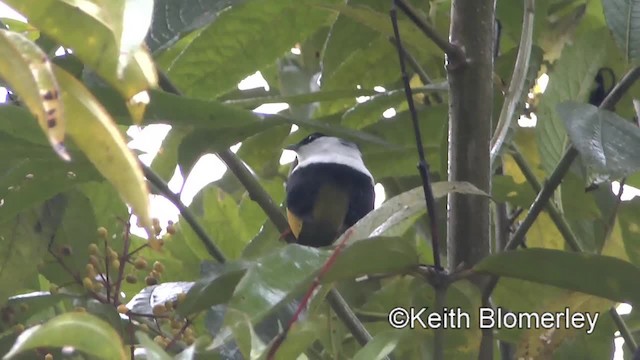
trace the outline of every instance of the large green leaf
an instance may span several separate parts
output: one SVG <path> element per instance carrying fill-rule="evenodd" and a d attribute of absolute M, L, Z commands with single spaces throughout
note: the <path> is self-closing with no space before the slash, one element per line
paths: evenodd
<path fill-rule="evenodd" d="M 350 236 L 349 241 L 355 241 L 367 238 L 373 236 L 379 236 L 404 221 L 426 211 L 424 192 L 421 186 L 396 196 L 386 201 L 378 208 L 368 214 L 354 225 L 352 234 Z M 437 182 L 432 184 L 433 194 L 436 199 L 446 196 L 449 193 L 462 193 L 483 196 L 489 196 L 468 182 Z"/>
<path fill-rule="evenodd" d="M 562 123 L 556 112 L 556 105 L 567 100 L 583 101 L 587 99 L 594 82 L 594 78 L 598 69 L 602 66 L 606 52 L 604 47 L 593 46 L 594 42 L 599 44 L 605 41 L 607 33 L 604 29 L 593 32 L 586 33 L 576 39 L 573 45 L 563 51 L 561 58 L 554 63 L 553 71 L 549 73 L 549 82 L 537 111 L 538 122 L 536 128 L 538 145 L 543 168 L 549 175 L 558 163 L 566 147 L 566 133 Z"/>
<path fill-rule="evenodd" d="M 68 120 L 67 129 L 69 135 L 102 175 L 117 188 L 122 199 L 129 204 L 151 237 L 153 233 L 150 214 L 148 191 L 138 160 L 128 148 L 122 135 L 108 113 L 102 106 L 79 81 L 65 71 L 56 67 L 55 74 L 62 88 L 62 101 L 70 116 Z"/>
<path fill-rule="evenodd" d="M 113 360 L 120 359 L 128 359 L 121 339 L 117 332 L 102 320 L 90 314 L 78 312 L 70 312 L 58 316 L 41 325 L 37 325 L 24 331 L 18 338 L 12 349 L 6 354 L 4 358 L 12 358 L 25 351 L 43 347 L 50 347 L 61 348 L 65 346 L 72 346 L 77 350 L 101 359 Z"/>
<path fill-rule="evenodd" d="M 52 69 L 51 63 L 45 53 L 33 42 L 21 34 L 1 29 L 0 31 L 0 75 L 19 96 L 38 120 L 40 126 L 47 136 L 51 145 L 62 159 L 70 160 L 64 145 L 65 125 L 66 120 L 63 103 L 59 99 L 60 90 Z"/>
<path fill-rule="evenodd" d="M 251 1 L 235 6 L 221 14 L 216 21 L 199 34 L 178 56 L 168 68 L 169 74 L 179 87 L 188 94 L 203 98 L 215 98 L 232 89 L 246 76 L 271 63 L 292 47 L 295 43 L 303 40 L 328 21 L 331 12 L 313 6 L 318 0 L 283 0 L 278 2 Z"/>
<path fill-rule="evenodd" d="M 181 314 L 191 314 L 208 309 L 212 306 L 226 303 L 231 297 L 236 286 L 246 272 L 250 264 L 242 262 L 232 262 L 234 263 L 216 264 L 216 271 L 212 271 L 207 275 L 201 279 L 195 282 L 189 290 L 185 299 L 178 309 Z"/>
<path fill-rule="evenodd" d="M 640 160 L 637 155 L 640 150 L 640 129 L 636 126 L 612 112 L 601 110 L 592 105 L 573 102 L 565 102 L 557 106 L 559 114 L 564 121 L 569 136 L 572 142 L 581 155 L 586 166 L 597 173 L 610 175 L 614 178 L 622 177 L 637 172 L 640 168 Z"/>
<path fill-rule="evenodd" d="M 139 47 L 120 61 L 120 47 L 123 34 L 123 25 L 125 10 L 125 0 L 108 1 L 97 4 L 90 2 L 74 0 L 8 0 L 4 2 L 29 19 L 29 23 L 37 27 L 43 32 L 64 46 L 73 49 L 74 53 L 86 64 L 92 68 L 104 79 L 119 90 L 125 98 L 129 99 L 140 92 L 154 86 L 157 81 L 153 63 L 147 51 Z M 148 30 L 143 26 L 130 30 L 135 33 Z"/>
<path fill-rule="evenodd" d="M 260 321 L 278 305 L 286 299 L 299 294 L 308 286 L 314 275 L 321 267 L 330 255 L 329 251 L 291 244 L 268 254 L 256 261 L 237 286 L 233 296 L 229 303 L 229 307 L 240 311 L 250 316 L 252 322 Z M 418 261 L 414 240 L 407 238 L 396 238 L 380 237 L 369 239 L 347 246 L 337 258 L 335 263 L 321 280 L 324 283 L 347 279 L 352 279 L 363 274 L 376 273 L 384 273 L 398 271 L 417 265 Z"/>
<path fill-rule="evenodd" d="M 219 12 L 231 5 L 243 2 L 243 0 L 219 0 L 203 2 L 196 0 L 179 1 L 173 0 L 155 0 L 151 28 L 147 36 L 146 42 L 151 51 L 155 52 L 173 44 L 183 35 L 188 33 L 193 30 L 207 25 L 215 20 Z"/>
<path fill-rule="evenodd" d="M 474 267 L 475 271 L 501 276 L 505 276 L 542 283 L 570 290 L 578 291 L 616 301 L 634 304 L 640 303 L 640 290 L 634 285 L 640 275 L 640 268 L 632 264 L 613 257 L 582 253 L 573 253 L 564 251 L 534 248 L 522 250 L 505 252 L 487 257 Z M 569 272 L 565 269 L 573 269 Z M 578 273 L 582 276 L 574 276 Z"/>
<path fill-rule="evenodd" d="M 635 0 L 602 0 L 604 12 L 608 27 L 611 31 L 616 42 L 623 52 L 627 61 L 632 61 L 637 59 L 640 55 L 640 2 Z"/>

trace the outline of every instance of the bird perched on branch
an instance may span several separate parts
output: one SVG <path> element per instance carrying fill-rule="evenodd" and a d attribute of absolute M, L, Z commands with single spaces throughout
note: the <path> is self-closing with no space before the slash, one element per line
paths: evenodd
<path fill-rule="evenodd" d="M 298 163 L 289 176 L 286 187 L 286 205 L 288 222 L 298 244 L 315 247 L 327 246 L 333 243 L 337 237 L 363 217 L 373 209 L 375 197 L 373 177 L 363 162 L 361 152 L 356 144 L 343 139 L 314 132 L 298 143 L 284 148 L 296 152 Z"/>

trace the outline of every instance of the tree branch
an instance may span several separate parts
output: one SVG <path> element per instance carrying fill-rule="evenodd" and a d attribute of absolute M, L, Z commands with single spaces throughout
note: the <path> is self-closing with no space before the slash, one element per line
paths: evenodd
<path fill-rule="evenodd" d="M 423 18 L 419 16 L 417 10 L 405 0 L 393 0 L 393 2 L 402 12 L 406 14 L 409 18 L 423 33 L 441 49 L 444 51 L 447 56 L 449 63 L 458 64 L 465 62 L 465 54 L 461 47 L 454 44 L 448 41 L 443 37 L 427 22 Z"/>
<path fill-rule="evenodd" d="M 237 178 L 247 191 L 252 200 L 259 204 L 268 217 L 280 232 L 285 235 L 285 240 L 289 243 L 295 243 L 296 239 L 289 231 L 289 225 L 287 221 L 278 206 L 276 206 L 272 199 L 260 184 L 255 177 L 247 168 L 234 152 L 227 149 L 217 153 L 217 155 Z"/>
<path fill-rule="evenodd" d="M 492 168 L 496 159 L 500 154 L 505 140 L 512 123 L 515 107 L 522 96 L 527 75 L 533 42 L 534 15 L 535 7 L 535 0 L 525 0 L 524 7 L 523 23 L 521 37 L 517 56 L 509 86 L 500 114 L 498 123 L 491 141 L 490 160 Z"/>
<path fill-rule="evenodd" d="M 580 252 L 584 250 L 564 217 L 553 202 L 548 202 L 546 205 L 546 210 L 567 244 L 574 251 Z M 531 168 L 519 150 L 516 146 L 511 146 L 511 155 L 518 167 L 525 177 L 528 182 L 536 193 L 540 192 L 542 188 Z"/>
<path fill-rule="evenodd" d="M 196 219 L 194 214 L 190 210 L 181 200 L 179 196 L 171 191 L 166 183 L 151 168 L 140 162 L 139 162 L 145 176 L 150 183 L 154 186 L 171 202 L 177 207 L 180 213 L 185 220 L 191 227 L 198 237 L 202 242 L 210 255 L 220 263 L 226 263 L 226 258 Z"/>
<path fill-rule="evenodd" d="M 420 79 L 423 84 L 428 85 L 433 83 L 432 79 L 429 76 L 426 72 L 421 66 L 415 57 L 403 47 L 399 47 L 394 37 L 388 37 L 389 41 L 395 46 L 398 51 L 402 51 L 403 55 L 402 55 L 408 62 Z M 443 99 L 437 92 L 433 92 L 433 97 L 436 101 L 436 103 L 442 103 Z M 411 90 L 416 91 L 416 89 L 414 88 Z"/>
<path fill-rule="evenodd" d="M 429 166 L 426 160 L 423 146 L 421 133 L 418 121 L 417 111 L 416 110 L 403 56 L 405 52 L 401 43 L 397 20 L 397 15 L 395 7 L 392 2 L 392 7 L 390 11 L 390 16 L 393 28 L 399 59 L 404 87 L 408 105 L 410 111 L 418 154 L 419 161 L 418 168 L 422 181 L 422 185 L 425 196 L 425 202 L 430 224 L 434 266 L 438 270 L 442 269 L 440 254 L 440 249 L 435 210 L 435 200 L 429 177 Z"/>

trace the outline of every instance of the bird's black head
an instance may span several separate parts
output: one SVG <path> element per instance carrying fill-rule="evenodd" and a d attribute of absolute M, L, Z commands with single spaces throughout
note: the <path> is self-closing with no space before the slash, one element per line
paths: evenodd
<path fill-rule="evenodd" d="M 299 148 L 304 145 L 306 145 L 314 141 L 319 138 L 327 136 L 325 134 L 317 132 L 316 132 L 309 135 L 303 139 L 299 142 L 285 147 L 285 149 L 290 150 L 296 151 Z"/>

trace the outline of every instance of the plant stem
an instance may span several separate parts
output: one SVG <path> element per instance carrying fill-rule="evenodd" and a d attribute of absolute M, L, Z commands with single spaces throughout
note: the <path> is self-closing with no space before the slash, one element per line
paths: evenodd
<path fill-rule="evenodd" d="M 549 215 L 570 248 L 574 251 L 582 252 L 583 251 L 582 247 L 566 220 L 552 201 L 546 204 L 546 209 Z M 524 157 L 516 146 L 511 146 L 511 155 L 528 182 L 536 193 L 540 192 L 542 188 L 541 184 L 538 181 L 531 168 Z"/>
<path fill-rule="evenodd" d="M 242 162 L 235 153 L 228 149 L 217 153 L 218 156 L 238 179 L 248 192 L 250 198 L 258 204 L 259 204 L 270 220 L 277 228 L 280 233 L 285 234 L 285 240 L 289 243 L 295 243 L 296 240 L 292 233 L 288 232 L 290 226 L 279 208 L 273 201 L 273 200 L 260 184 L 255 177 Z"/>
<path fill-rule="evenodd" d="M 430 224 L 434 266 L 438 270 L 442 269 L 440 254 L 440 249 L 435 210 L 435 201 L 429 177 L 429 165 L 426 160 L 423 146 L 421 133 L 416 110 L 403 56 L 405 52 L 401 43 L 397 20 L 397 14 L 393 4 L 390 13 L 401 70 L 402 78 L 408 105 L 410 111 L 418 154 L 419 161 L 418 168 L 422 181 L 422 185 L 425 196 L 425 202 Z"/>
<path fill-rule="evenodd" d="M 389 37 L 389 41 L 397 48 L 397 50 L 402 52 L 403 59 L 406 59 L 409 64 L 414 71 L 418 76 L 423 84 L 428 85 L 433 83 L 432 79 L 429 76 L 426 72 L 421 66 L 415 57 L 403 47 L 399 47 L 394 37 Z M 442 103 L 443 101 L 442 97 L 437 92 L 433 92 L 433 97 L 436 101 L 436 103 Z M 417 91 L 413 87 L 412 91 Z"/>
<path fill-rule="evenodd" d="M 171 202 L 177 207 L 181 215 L 190 226 L 204 245 L 210 255 L 220 263 L 225 263 L 226 259 L 224 255 L 209 236 L 197 220 L 195 216 L 188 207 L 183 204 L 179 196 L 171 191 L 166 183 L 149 167 L 141 163 L 140 163 L 145 177 Z"/>

